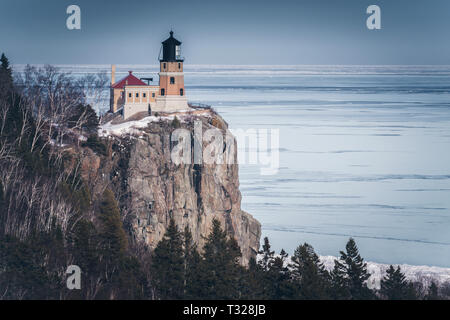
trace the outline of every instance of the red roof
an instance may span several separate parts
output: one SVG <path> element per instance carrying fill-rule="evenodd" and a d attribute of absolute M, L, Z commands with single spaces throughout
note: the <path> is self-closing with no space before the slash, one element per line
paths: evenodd
<path fill-rule="evenodd" d="M 132 74 L 132 71 L 129 71 L 129 75 L 128 75 L 119 81 L 113 84 L 112 87 L 113 88 L 124 88 L 125 85 L 139 86 L 140 85 L 146 86 L 148 85 L 136 77 Z"/>

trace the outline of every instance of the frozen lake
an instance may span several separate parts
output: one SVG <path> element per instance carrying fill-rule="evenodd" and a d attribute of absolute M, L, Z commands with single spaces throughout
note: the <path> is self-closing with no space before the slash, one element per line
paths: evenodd
<path fill-rule="evenodd" d="M 450 267 L 450 67 L 379 67 L 296 67 L 247 68 L 241 72 L 237 70 L 220 70 L 220 74 L 211 73 L 186 75 L 188 97 L 193 100 L 212 104 L 234 128 L 280 128 L 280 169 L 277 175 L 262 176 L 257 166 L 244 165 L 240 167 L 240 178 L 244 209 L 252 214 L 262 223 L 263 235 L 268 236 L 276 250 L 283 248 L 291 254 L 298 244 L 308 242 L 322 255 L 337 255 L 350 236 L 355 237 L 364 258 L 383 263 L 401 263 Z"/>

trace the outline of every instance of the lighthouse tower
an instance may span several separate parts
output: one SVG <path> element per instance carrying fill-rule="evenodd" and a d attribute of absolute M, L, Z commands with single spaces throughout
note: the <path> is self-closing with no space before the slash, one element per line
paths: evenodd
<path fill-rule="evenodd" d="M 152 111 L 158 111 L 171 112 L 189 109 L 186 98 L 184 85 L 183 62 L 184 60 L 181 56 L 181 42 L 173 37 L 173 31 L 170 31 L 170 37 L 162 42 L 162 56 L 160 56 L 159 88 L 159 94 L 156 98 L 155 104 L 151 106 Z"/>

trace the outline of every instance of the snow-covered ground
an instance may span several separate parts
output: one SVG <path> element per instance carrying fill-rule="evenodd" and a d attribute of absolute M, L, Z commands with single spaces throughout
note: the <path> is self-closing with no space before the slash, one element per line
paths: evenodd
<path fill-rule="evenodd" d="M 99 136 L 107 136 L 114 135 L 119 136 L 124 134 L 128 134 L 137 133 L 138 129 L 147 127 L 149 123 L 153 122 L 157 122 L 165 120 L 173 120 L 174 116 L 163 117 L 149 116 L 140 120 L 128 121 L 116 124 L 109 122 L 103 125 L 101 125 L 98 132 Z"/>
<path fill-rule="evenodd" d="M 181 110 L 178 112 L 170 115 L 164 116 L 148 116 L 143 118 L 139 120 L 132 120 L 114 124 L 111 121 L 107 123 L 100 126 L 98 132 L 99 136 L 108 136 L 113 135 L 120 136 L 126 134 L 138 134 L 140 129 L 147 127 L 149 123 L 155 122 L 168 121 L 173 121 L 176 116 L 181 122 L 185 122 L 187 118 L 193 117 L 193 113 L 188 113 L 193 110 Z M 203 111 L 195 111 L 195 115 L 200 115 L 204 117 L 206 116 L 210 116 L 210 110 L 205 110 Z"/>
<path fill-rule="evenodd" d="M 446 282 L 450 282 L 450 268 L 445 268 L 429 266 L 418 266 L 403 264 L 400 265 L 401 270 L 409 281 L 420 282 L 428 287 L 432 281 L 438 284 L 443 284 Z M 371 275 L 369 279 L 369 287 L 378 289 L 380 286 L 380 281 L 385 275 L 389 265 L 372 262 L 367 262 L 367 266 L 368 270 Z M 334 260 L 338 258 L 332 256 L 321 256 L 320 258 L 324 265 L 328 270 L 332 270 L 334 266 Z M 398 265 L 394 265 L 395 269 Z"/>

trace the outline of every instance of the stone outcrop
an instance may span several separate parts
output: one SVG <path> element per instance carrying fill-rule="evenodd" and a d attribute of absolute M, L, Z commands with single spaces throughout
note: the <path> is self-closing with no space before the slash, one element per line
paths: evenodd
<path fill-rule="evenodd" d="M 104 125 L 100 130 L 101 135 L 108 136 L 110 149 L 108 160 L 103 160 L 100 166 L 101 182 L 96 182 L 93 188 L 100 192 L 101 187 L 108 186 L 113 189 L 120 204 L 125 224 L 130 230 L 131 236 L 135 241 L 147 244 L 150 248 L 154 248 L 163 236 L 172 216 L 179 228 L 189 227 L 199 248 L 203 247 L 204 239 L 211 230 L 213 219 L 218 219 L 228 234 L 236 239 L 241 249 L 243 264 L 247 264 L 249 260 L 258 251 L 261 230 L 260 223 L 249 214 L 241 210 L 241 194 L 239 190 L 238 164 L 176 164 L 171 158 L 171 153 L 176 142 L 171 142 L 171 134 L 175 128 L 171 117 L 149 117 L 139 121 L 139 127 L 134 127 L 131 121 L 128 130 L 118 133 Z M 225 133 L 227 129 L 225 121 L 212 111 L 208 111 L 203 114 L 177 115 L 181 122 L 179 126 L 190 131 L 194 140 L 194 121 L 201 122 L 203 131 L 212 128 L 218 128 Z M 98 164 L 91 156 L 86 160 Z M 233 137 L 232 142 L 236 151 L 236 142 Z M 141 124 L 148 119 L 148 124 Z"/>

